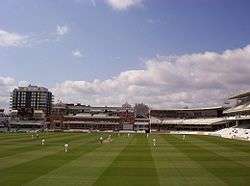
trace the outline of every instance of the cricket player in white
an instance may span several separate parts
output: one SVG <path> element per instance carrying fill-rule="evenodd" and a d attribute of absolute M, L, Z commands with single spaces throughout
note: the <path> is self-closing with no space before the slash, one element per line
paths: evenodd
<path fill-rule="evenodd" d="M 182 139 L 185 140 L 185 135 L 184 136 L 183 134 Z"/>
<path fill-rule="evenodd" d="M 45 139 L 42 139 L 41 144 L 44 145 L 45 143 Z"/>
<path fill-rule="evenodd" d="M 101 144 L 103 143 L 103 138 L 102 135 L 99 139 Z"/>
<path fill-rule="evenodd" d="M 128 137 L 130 137 L 130 133 L 128 133 Z"/>
<path fill-rule="evenodd" d="M 156 139 L 154 137 L 153 141 L 153 145 L 155 148 L 156 144 Z"/>
<path fill-rule="evenodd" d="M 32 133 L 32 139 L 34 139 L 34 135 Z"/>
<path fill-rule="evenodd" d="M 147 139 L 149 136 L 148 132 L 146 135 Z"/>
<path fill-rule="evenodd" d="M 67 152 L 68 152 L 68 144 L 65 144 L 64 147 L 64 151 Z"/>

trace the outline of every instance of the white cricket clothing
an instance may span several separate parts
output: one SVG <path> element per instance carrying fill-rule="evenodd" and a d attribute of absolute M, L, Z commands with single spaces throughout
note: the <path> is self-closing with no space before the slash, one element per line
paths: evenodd
<path fill-rule="evenodd" d="M 68 150 L 68 144 L 66 144 L 64 145 L 65 149 L 65 152 L 69 151 Z"/>
<path fill-rule="evenodd" d="M 153 146 L 156 146 L 156 139 L 153 139 Z"/>
<path fill-rule="evenodd" d="M 45 139 L 42 139 L 41 144 L 44 145 L 45 141 Z"/>

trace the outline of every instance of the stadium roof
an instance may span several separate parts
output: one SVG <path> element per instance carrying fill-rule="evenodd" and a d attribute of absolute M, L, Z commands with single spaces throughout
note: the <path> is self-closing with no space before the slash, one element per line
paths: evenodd
<path fill-rule="evenodd" d="M 204 110 L 208 110 L 219 109 L 223 109 L 223 107 L 222 106 L 219 106 L 215 107 L 210 107 L 196 108 L 181 108 L 177 109 L 179 108 L 173 109 L 151 109 L 152 112 L 152 110 L 157 111 L 189 111 Z"/>
<path fill-rule="evenodd" d="M 151 117 L 150 119 L 150 123 L 159 124 L 166 124 L 183 125 L 211 125 L 220 123 L 224 121 L 224 118 L 208 118 L 192 119 L 160 119 L 156 117 Z"/>
<path fill-rule="evenodd" d="M 110 116 L 106 114 L 92 114 L 94 115 L 87 113 L 80 113 L 76 115 L 68 115 L 63 117 L 72 118 L 100 118 L 98 119 L 105 118 L 114 119 L 121 118 L 118 116 Z"/>
<path fill-rule="evenodd" d="M 250 103 L 249 102 L 247 103 L 236 106 L 224 111 L 223 113 L 226 114 L 230 113 L 234 113 L 248 111 L 250 110 Z"/>
<path fill-rule="evenodd" d="M 47 88 L 43 87 L 41 87 L 29 85 L 30 86 L 24 87 L 18 87 L 18 90 L 17 88 L 13 90 L 16 91 L 43 91 L 47 92 L 49 90 Z"/>
<path fill-rule="evenodd" d="M 94 121 L 63 121 L 64 124 L 91 124 L 91 125 L 95 124 L 104 125 L 108 125 L 113 124 L 118 125 L 121 123 L 117 122 L 110 122 L 98 121 L 92 122 Z"/>
<path fill-rule="evenodd" d="M 246 97 L 250 96 L 250 92 L 246 92 L 244 93 L 238 94 L 228 98 L 229 99 L 234 99 Z"/>
<path fill-rule="evenodd" d="M 75 110 L 82 109 L 89 109 L 95 111 L 111 110 L 118 110 L 122 109 L 122 107 L 108 106 L 94 106 L 78 105 L 67 105 L 66 104 L 67 108 L 74 110 L 75 108 Z M 58 105 L 61 106 L 63 105 Z"/>
<path fill-rule="evenodd" d="M 44 121 L 35 121 L 31 120 L 25 121 L 12 121 L 14 120 L 10 121 L 10 124 L 13 125 L 35 125 L 40 126 L 44 125 Z"/>

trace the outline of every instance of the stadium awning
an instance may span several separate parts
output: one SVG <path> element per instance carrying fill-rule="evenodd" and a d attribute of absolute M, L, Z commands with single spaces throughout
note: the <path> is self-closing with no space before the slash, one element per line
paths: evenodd
<path fill-rule="evenodd" d="M 245 97 L 250 96 L 250 92 L 246 92 L 244 93 L 238 94 L 228 98 L 229 99 L 234 99 L 241 98 Z"/>

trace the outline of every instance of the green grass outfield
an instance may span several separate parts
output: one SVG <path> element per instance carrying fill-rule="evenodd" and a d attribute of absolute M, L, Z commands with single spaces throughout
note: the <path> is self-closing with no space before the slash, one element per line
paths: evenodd
<path fill-rule="evenodd" d="M 32 139 L 30 134 L 0 134 L 0 186 L 8 185 L 39 185 L 43 186 L 50 185 L 57 186 L 70 185 L 74 186 L 79 185 L 105 185 L 109 186 L 126 185 L 217 185 L 250 185 L 250 143 L 245 141 L 237 141 L 215 137 L 187 135 L 184 141 L 181 135 L 152 135 L 147 139 L 145 135 L 141 134 L 132 134 L 128 139 L 127 135 L 121 135 L 113 134 L 111 143 L 99 144 L 96 139 L 100 137 L 100 134 L 58 133 L 48 133 L 46 134 L 40 134 L 40 139 Z M 69 143 L 69 152 L 65 154 L 63 144 Z M 40 145 L 42 136 L 45 138 L 46 142 L 45 146 Z M 157 146 L 153 147 L 152 140 L 154 137 L 157 142 Z M 106 138 L 108 134 L 102 134 Z"/>

